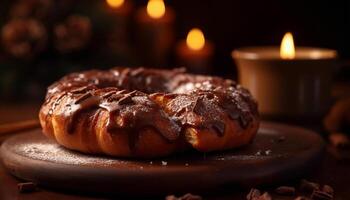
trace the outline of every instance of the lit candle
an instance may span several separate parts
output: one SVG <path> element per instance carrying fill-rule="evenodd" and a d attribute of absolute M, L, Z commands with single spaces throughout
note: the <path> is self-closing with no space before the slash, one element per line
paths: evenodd
<path fill-rule="evenodd" d="M 232 55 L 237 65 L 239 74 L 239 82 L 251 92 L 256 98 L 259 103 L 259 109 L 262 116 L 272 119 L 280 118 L 294 120 L 292 119 L 307 120 L 316 120 L 321 118 L 327 112 L 330 101 L 330 91 L 332 76 L 336 67 L 337 51 L 328 49 L 309 47 L 295 47 L 292 33 L 286 33 L 283 38 L 280 47 L 247 47 L 238 49 L 233 51 Z"/>
<path fill-rule="evenodd" d="M 123 6 L 125 1 L 126 0 L 106 0 L 107 4 L 113 8 L 116 8 L 117 9 Z"/>
<path fill-rule="evenodd" d="M 190 72 L 197 73 L 210 73 L 211 69 L 210 67 L 210 63 L 213 53 L 213 46 L 210 41 L 206 40 L 204 35 L 202 31 L 198 28 L 194 28 L 189 31 L 186 39 L 179 42 L 176 50 L 180 65 L 187 67 Z"/>
<path fill-rule="evenodd" d="M 295 57 L 295 50 L 293 36 L 290 32 L 287 32 L 284 36 L 281 43 L 280 50 L 280 57 L 283 59 L 294 59 Z"/>
<path fill-rule="evenodd" d="M 149 1 L 146 8 L 147 9 L 147 13 L 150 17 L 154 19 L 158 19 L 162 18 L 165 14 L 165 5 L 163 0 L 149 0 Z"/>
<path fill-rule="evenodd" d="M 198 51 L 198 52 L 202 50 L 205 45 L 205 38 L 203 33 L 200 29 L 196 28 L 193 28 L 188 34 L 186 39 L 186 43 L 188 47 L 194 51 Z"/>
<path fill-rule="evenodd" d="M 106 0 L 106 4 L 108 8 L 107 8 L 111 14 L 114 13 L 114 15 L 125 16 L 129 15 L 129 14 L 131 10 L 131 4 L 130 0 Z"/>
<path fill-rule="evenodd" d="M 140 8 L 137 12 L 136 19 L 138 31 L 137 37 L 138 41 L 139 56 L 142 60 L 142 64 L 150 65 L 155 66 L 163 66 L 167 64 L 166 61 L 169 55 L 170 50 L 174 39 L 173 30 L 173 25 L 175 18 L 174 12 L 171 8 L 166 6 L 163 0 L 148 0 L 147 6 Z"/>

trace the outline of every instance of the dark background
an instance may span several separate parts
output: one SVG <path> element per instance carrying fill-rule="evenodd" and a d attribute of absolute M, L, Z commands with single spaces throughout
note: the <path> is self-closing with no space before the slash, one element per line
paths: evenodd
<path fill-rule="evenodd" d="M 188 31 L 194 27 L 199 27 L 204 31 L 206 39 L 211 40 L 215 46 L 215 53 L 212 65 L 214 69 L 212 74 L 236 79 L 236 71 L 234 63 L 231 57 L 231 51 L 236 48 L 246 46 L 274 45 L 278 46 L 285 32 L 289 31 L 293 33 L 296 46 L 312 46 L 336 49 L 339 53 L 342 65 L 348 65 L 346 61 L 350 58 L 350 2 L 345 0 L 315 0 L 295 1 L 267 0 L 261 1 L 233 0 L 166 0 L 166 5 L 173 8 L 176 14 L 175 31 L 176 41 L 185 38 Z M 8 56 L 4 49 L 0 50 L 0 84 L 1 90 L 0 94 L 2 100 L 12 100 L 21 97 L 37 100 L 42 99 L 46 87 L 55 80 L 67 73 L 74 71 L 95 68 L 105 69 L 116 65 L 135 66 L 140 66 L 145 64 L 132 50 L 127 55 L 111 54 L 106 46 L 105 37 L 111 24 L 111 17 L 101 5 L 106 3 L 102 0 L 60 0 L 53 3 L 52 17 L 48 18 L 44 23 L 49 30 L 53 24 L 58 23 L 68 16 L 74 14 L 79 14 L 87 16 L 92 20 L 93 34 L 90 44 L 80 51 L 73 54 L 63 55 L 54 50 L 50 46 L 42 54 L 31 60 L 22 60 Z M 136 29 L 134 20 L 135 12 L 139 7 L 146 5 L 147 1 L 133 0 L 133 8 L 129 19 L 128 32 L 128 45 L 133 46 L 135 42 Z M 9 21 L 9 11 L 18 1 L 2 0 L 0 7 L 0 23 L 1 27 Z M 168 58 L 164 68 L 170 68 L 178 66 L 173 50 Z M 347 73 L 341 73 L 338 80 L 348 80 Z"/>
<path fill-rule="evenodd" d="M 350 56 L 349 39 L 350 1 L 334 0 L 328 0 L 284 1 L 278 0 L 256 1 L 239 0 L 229 1 L 222 1 L 208 0 L 206 1 L 194 0 L 188 1 L 169 1 L 173 6 L 177 12 L 178 21 L 177 19 L 178 35 L 184 37 L 187 31 L 194 25 L 203 28 L 208 38 L 214 41 L 216 48 L 215 65 L 223 69 L 229 69 L 232 65 L 230 57 L 230 52 L 237 47 L 261 45 L 279 45 L 284 33 L 288 31 L 293 32 L 296 46 L 311 46 L 332 48 L 338 50 L 342 58 L 347 58 Z"/>

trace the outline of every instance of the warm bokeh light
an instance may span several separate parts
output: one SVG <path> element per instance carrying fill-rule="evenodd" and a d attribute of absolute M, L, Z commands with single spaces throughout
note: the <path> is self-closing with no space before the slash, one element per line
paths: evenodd
<path fill-rule="evenodd" d="M 186 40 L 187 46 L 191 49 L 195 50 L 199 50 L 203 48 L 205 44 L 205 40 L 203 32 L 199 29 L 197 28 L 193 28 L 188 34 Z"/>
<path fill-rule="evenodd" d="M 165 13 L 165 5 L 163 1 L 164 0 L 149 0 L 147 6 L 147 12 L 150 17 L 157 19 L 163 17 Z"/>
<path fill-rule="evenodd" d="M 295 57 L 295 50 L 293 37 L 292 33 L 288 32 L 284 35 L 284 36 L 281 43 L 280 50 L 280 57 L 283 59 L 294 59 Z"/>
<path fill-rule="evenodd" d="M 123 5 L 125 0 L 106 0 L 107 4 L 112 7 L 114 8 L 118 8 L 122 6 Z"/>

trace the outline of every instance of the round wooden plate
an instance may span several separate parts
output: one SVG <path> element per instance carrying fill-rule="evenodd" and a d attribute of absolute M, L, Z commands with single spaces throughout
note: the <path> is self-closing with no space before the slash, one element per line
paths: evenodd
<path fill-rule="evenodd" d="M 324 142 L 318 134 L 302 128 L 272 123 L 263 122 L 255 140 L 251 145 L 238 149 L 227 151 L 210 153 L 188 152 L 160 159 L 142 160 L 131 160 L 87 155 L 65 149 L 54 142 L 44 137 L 38 130 L 17 135 L 4 142 L 1 148 L 1 158 L 4 165 L 12 174 L 21 179 L 36 182 L 45 186 L 78 192 L 116 193 L 124 195 L 146 195 L 208 191 L 229 186 L 251 186 L 259 184 L 269 184 L 300 177 L 315 167 L 321 159 L 324 149 Z"/>

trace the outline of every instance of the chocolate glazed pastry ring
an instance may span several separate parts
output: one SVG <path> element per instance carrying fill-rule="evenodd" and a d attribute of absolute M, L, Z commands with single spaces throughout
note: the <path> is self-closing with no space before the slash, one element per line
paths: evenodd
<path fill-rule="evenodd" d="M 167 70 L 161 70 L 138 68 L 134 69 L 118 67 L 107 71 L 95 70 L 69 74 L 49 87 L 45 102 L 40 110 L 39 117 L 45 135 L 56 140 L 60 144 L 70 149 L 93 154 L 103 154 L 121 157 L 134 157 L 143 158 L 164 156 L 191 148 L 204 152 L 228 149 L 248 144 L 253 140 L 259 125 L 259 119 L 256 102 L 251 96 L 249 92 L 232 81 L 215 77 L 186 74 L 183 69 Z"/>

